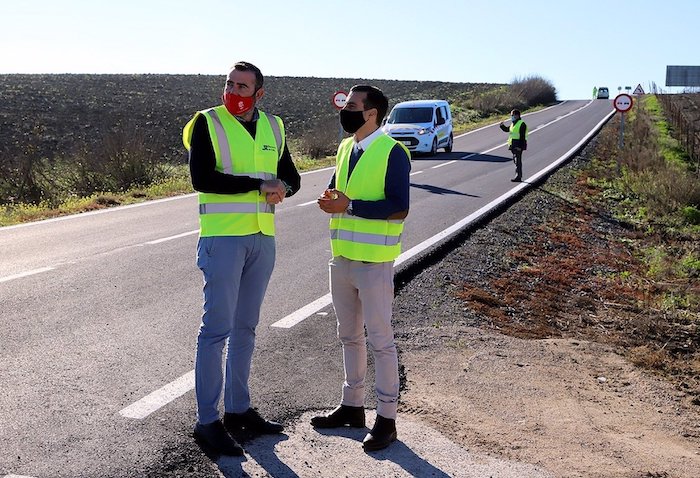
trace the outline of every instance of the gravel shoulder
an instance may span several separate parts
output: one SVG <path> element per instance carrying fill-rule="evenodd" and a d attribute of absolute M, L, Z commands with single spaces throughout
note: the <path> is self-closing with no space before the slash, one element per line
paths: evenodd
<path fill-rule="evenodd" d="M 619 314 L 627 307 L 616 298 L 623 293 L 600 282 L 601 273 L 613 273 L 616 261 L 625 261 L 617 239 L 631 232 L 601 212 L 583 211 L 566 198 L 576 183 L 575 172 L 584 166 L 595 145 L 594 141 L 576 158 L 491 221 L 436 255 L 424 270 L 401 277 L 395 303 L 395 326 L 403 377 L 400 412 L 418 417 L 470 451 L 532 464 L 562 477 L 700 477 L 700 409 L 697 398 L 697 383 L 688 378 L 664 377 L 629 361 L 629 347 L 643 343 L 642 330 L 622 326 L 621 321 L 640 320 L 644 314 Z M 553 251 L 570 247 L 569 258 L 578 254 L 590 262 L 584 273 L 576 273 L 572 265 L 555 258 Z M 555 240 L 543 245 L 542 232 L 561 235 L 564 246 Z M 539 259 L 531 256 L 539 248 Z M 513 275 L 515 269 L 528 274 Z M 563 230 L 551 231 L 556 224 Z"/>

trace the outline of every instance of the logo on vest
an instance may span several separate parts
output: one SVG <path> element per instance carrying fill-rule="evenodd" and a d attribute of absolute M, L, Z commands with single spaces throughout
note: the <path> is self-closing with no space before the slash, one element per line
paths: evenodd
<path fill-rule="evenodd" d="M 265 144 L 266 145 L 262 145 L 262 151 L 275 151 L 278 149 L 274 146 Z"/>

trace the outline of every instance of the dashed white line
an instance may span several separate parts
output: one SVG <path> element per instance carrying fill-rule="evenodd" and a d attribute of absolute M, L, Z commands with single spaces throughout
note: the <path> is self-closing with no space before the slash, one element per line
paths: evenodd
<path fill-rule="evenodd" d="M 318 203 L 317 202 L 317 200 L 314 200 L 299 204 L 295 207 L 300 207 L 309 205 Z"/>
<path fill-rule="evenodd" d="M 193 389 L 195 382 L 194 369 L 170 383 L 151 393 L 140 400 L 126 407 L 119 412 L 123 417 L 137 419 L 142 419 Z"/>
<path fill-rule="evenodd" d="M 435 169 L 452 164 L 456 162 L 457 162 L 457 160 L 453 160 L 440 164 L 436 165 L 431 167 L 431 169 Z"/>
<path fill-rule="evenodd" d="M 44 267 L 8 276 L 0 277 L 0 283 L 17 279 L 41 273 L 50 271 L 56 269 L 53 267 Z"/>
<path fill-rule="evenodd" d="M 421 170 L 419 171 L 415 171 L 417 172 L 410 173 L 410 176 L 412 176 L 423 173 L 425 171 Z"/>
<path fill-rule="evenodd" d="M 151 241 L 146 242 L 145 244 L 152 245 L 157 244 L 187 236 L 199 233 L 199 229 L 191 231 L 190 231 L 172 236 L 167 237 Z"/>
<path fill-rule="evenodd" d="M 34 478 L 34 477 L 23 475 L 9 474 L 11 475 L 5 475 L 4 478 Z"/>
<path fill-rule="evenodd" d="M 271 327 L 282 328 L 290 328 L 307 318 L 311 315 L 319 311 L 332 303 L 331 294 L 329 293 L 303 307 L 290 314 L 278 321 L 271 324 Z"/>

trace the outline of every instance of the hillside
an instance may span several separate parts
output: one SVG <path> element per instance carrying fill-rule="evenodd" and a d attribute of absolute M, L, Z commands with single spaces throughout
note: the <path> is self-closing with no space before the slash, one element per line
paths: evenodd
<path fill-rule="evenodd" d="M 130 136 L 135 132 L 148 143 L 160 158 L 171 161 L 184 161 L 185 157 L 180 138 L 182 127 L 196 111 L 219 103 L 224 75 L 85 75 L 81 74 L 39 75 L 0 75 L 0 162 L 10 155 L 42 155 L 50 159 L 57 155 L 72 155 L 103 143 L 110 134 L 125 132 Z M 370 83 L 384 89 L 392 104 L 409 99 L 441 98 L 451 101 L 490 89 L 497 85 L 483 84 L 332 78 L 268 77 L 265 81 L 266 95 L 260 106 L 267 111 L 281 115 L 285 121 L 290 137 L 297 137 L 334 117 L 336 111 L 331 105 L 331 95 L 338 90 L 347 90 L 356 83 Z"/>

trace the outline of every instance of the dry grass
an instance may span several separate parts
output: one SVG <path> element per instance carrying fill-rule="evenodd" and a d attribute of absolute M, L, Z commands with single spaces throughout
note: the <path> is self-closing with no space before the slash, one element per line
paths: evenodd
<path fill-rule="evenodd" d="M 595 155 L 600 159 L 581 172 L 574 185 L 545 222 L 536 228 L 536 237 L 508 255 L 510 267 L 486 284 L 465 283 L 458 294 L 468 306 L 501 332 L 523 338 L 578 337 L 610 344 L 617 347 L 637 365 L 665 374 L 686 390 L 696 395 L 700 403 L 700 285 L 697 273 L 699 232 L 689 229 L 677 230 L 678 222 L 672 219 L 692 188 L 682 191 L 679 200 L 672 192 L 671 182 L 676 180 L 676 189 L 682 189 L 677 177 L 663 175 L 668 170 L 658 160 L 659 153 L 652 121 L 647 119 L 627 138 L 631 150 L 637 153 L 641 163 L 633 168 L 623 160 L 622 176 L 616 176 L 617 128 L 615 123 L 608 125 L 599 136 Z M 663 196 L 656 205 L 648 197 L 633 193 L 631 184 L 644 176 L 657 185 L 653 190 Z M 645 211 L 663 211 L 668 216 L 656 215 L 653 228 L 635 210 L 640 207 Z M 636 217 L 636 222 L 628 222 L 621 217 Z M 653 175 L 654 168 L 659 168 L 662 174 Z M 641 134 L 640 145 L 636 143 L 636 134 Z"/>

